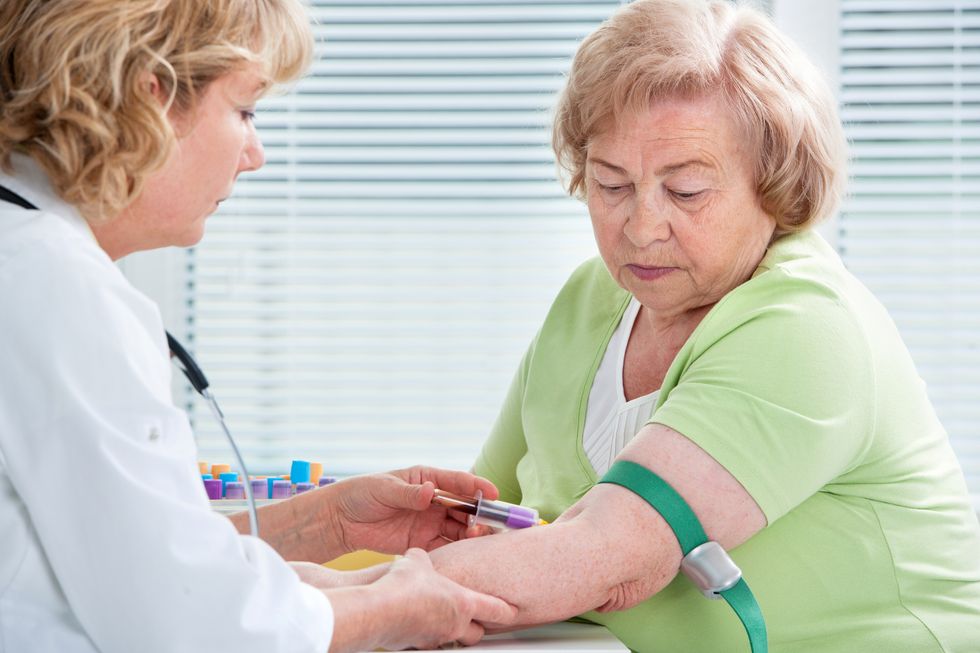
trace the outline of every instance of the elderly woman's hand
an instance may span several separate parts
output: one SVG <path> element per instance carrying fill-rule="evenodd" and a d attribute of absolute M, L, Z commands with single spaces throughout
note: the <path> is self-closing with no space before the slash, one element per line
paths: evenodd
<path fill-rule="evenodd" d="M 469 473 L 417 466 L 406 469 L 349 478 L 335 485 L 335 499 L 329 518 L 347 550 L 369 549 L 387 553 L 401 553 L 410 548 L 415 547 L 431 550 L 475 533 L 467 532 L 465 523 L 458 514 L 430 503 L 436 488 L 463 495 L 471 496 L 480 489 L 487 498 L 494 499 L 499 495 L 493 483 Z"/>

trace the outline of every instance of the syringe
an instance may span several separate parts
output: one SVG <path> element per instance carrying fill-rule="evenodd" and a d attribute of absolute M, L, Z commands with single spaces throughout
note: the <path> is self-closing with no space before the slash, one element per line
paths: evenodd
<path fill-rule="evenodd" d="M 539 519 L 538 511 L 535 509 L 499 501 L 486 500 L 482 498 L 482 491 L 477 490 L 475 497 L 466 497 L 436 489 L 432 503 L 458 510 L 469 515 L 469 525 L 482 524 L 496 528 L 517 529 L 546 524 L 546 521 Z"/>

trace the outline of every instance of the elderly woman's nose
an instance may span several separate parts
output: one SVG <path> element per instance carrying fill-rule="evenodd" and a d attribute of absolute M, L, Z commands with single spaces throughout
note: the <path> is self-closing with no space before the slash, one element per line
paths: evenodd
<path fill-rule="evenodd" d="M 669 239 L 671 231 L 668 208 L 655 191 L 646 193 L 638 192 L 624 226 L 624 233 L 633 245 L 642 248 L 655 242 Z"/>

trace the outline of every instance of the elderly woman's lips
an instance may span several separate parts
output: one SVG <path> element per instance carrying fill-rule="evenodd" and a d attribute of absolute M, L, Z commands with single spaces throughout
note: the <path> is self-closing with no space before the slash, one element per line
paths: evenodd
<path fill-rule="evenodd" d="M 641 280 L 648 281 L 659 279 L 677 270 L 677 268 L 671 267 L 650 267 L 630 264 L 626 266 L 632 274 Z"/>

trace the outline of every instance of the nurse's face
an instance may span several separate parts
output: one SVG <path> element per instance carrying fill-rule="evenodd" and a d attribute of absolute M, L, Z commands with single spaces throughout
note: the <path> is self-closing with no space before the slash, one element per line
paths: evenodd
<path fill-rule="evenodd" d="M 264 164 L 264 153 L 253 123 L 255 104 L 265 89 L 265 79 L 256 67 L 244 67 L 219 78 L 206 87 L 195 108 L 187 115 L 173 113 L 170 118 L 178 137 L 175 148 L 163 167 L 148 178 L 141 193 L 120 217 L 94 229 L 102 247 L 115 259 L 132 252 L 168 246 L 192 246 L 203 237 L 205 221 L 231 193 L 234 182 L 240 173 L 257 169 Z"/>

